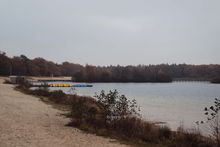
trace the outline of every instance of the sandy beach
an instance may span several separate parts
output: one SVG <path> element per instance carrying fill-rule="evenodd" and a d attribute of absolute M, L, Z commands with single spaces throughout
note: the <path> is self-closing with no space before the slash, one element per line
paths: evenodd
<path fill-rule="evenodd" d="M 101 147 L 106 146 L 111 147 L 122 146 L 126 146 L 121 144 L 116 140 L 85 133 L 76 128 L 69 127 L 65 126 L 70 120 L 61 115 L 63 112 L 54 108 L 50 105 L 45 104 L 36 97 L 24 94 L 18 91 L 14 90 L 14 86 L 9 84 L 3 84 L 3 80 L 4 79 L 0 78 L 0 147 L 52 147 L 86 147 L 90 146 L 95 147 L 99 146 Z"/>

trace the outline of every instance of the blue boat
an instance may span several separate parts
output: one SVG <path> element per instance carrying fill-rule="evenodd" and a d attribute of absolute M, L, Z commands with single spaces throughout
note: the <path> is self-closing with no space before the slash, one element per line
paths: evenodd
<path fill-rule="evenodd" d="M 85 84 L 78 84 L 76 85 L 71 86 L 73 87 L 93 87 L 93 85 Z"/>

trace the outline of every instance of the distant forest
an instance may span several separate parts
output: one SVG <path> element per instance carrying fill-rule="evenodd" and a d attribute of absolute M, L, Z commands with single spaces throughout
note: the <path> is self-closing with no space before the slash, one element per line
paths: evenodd
<path fill-rule="evenodd" d="M 80 82 L 170 82 L 177 79 L 184 80 L 210 80 L 220 77 L 220 65 L 215 64 L 209 65 L 198 65 L 176 64 L 163 64 L 155 65 L 121 66 L 99 66 L 85 65 L 85 66 L 78 64 L 66 62 L 59 64 L 49 61 L 39 57 L 39 58 L 30 59 L 24 55 L 19 56 L 15 56 L 11 58 L 7 56 L 5 52 L 0 52 L 0 75 L 3 76 L 13 75 L 34 76 L 72 76 L 73 81 Z"/>

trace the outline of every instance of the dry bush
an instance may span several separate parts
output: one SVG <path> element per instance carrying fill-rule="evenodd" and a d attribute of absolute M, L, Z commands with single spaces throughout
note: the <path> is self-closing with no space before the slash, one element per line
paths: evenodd
<path fill-rule="evenodd" d="M 18 86 L 17 88 L 22 91 L 29 94 L 48 97 L 52 101 L 58 104 L 62 104 L 66 105 L 71 106 L 71 110 L 69 116 L 71 117 L 71 121 L 68 125 L 75 126 L 81 129 L 96 133 L 100 135 L 115 136 L 137 143 L 137 142 L 150 143 L 154 145 L 160 146 L 181 147 L 216 147 L 212 140 L 206 137 L 201 136 L 198 132 L 189 132 L 180 127 L 177 132 L 172 132 L 169 127 L 163 126 L 159 126 L 146 121 L 143 121 L 135 111 L 137 107 L 136 103 L 129 103 L 125 96 L 120 96 L 117 92 L 110 92 L 110 94 L 105 94 L 101 93 L 102 99 L 97 101 L 91 97 L 80 96 L 76 95 L 68 95 L 60 91 L 55 91 L 49 92 L 48 90 L 42 89 L 31 90 L 23 86 Z"/>
<path fill-rule="evenodd" d="M 123 95 L 118 95 L 117 91 L 110 91 L 110 93 L 106 94 L 102 91 L 100 95 L 96 96 L 98 100 L 90 99 L 86 97 L 76 100 L 72 103 L 72 107 L 71 114 L 72 120 L 71 125 L 78 126 L 83 126 L 83 130 L 84 129 L 89 126 L 93 128 L 98 130 L 103 129 L 107 132 L 117 132 L 117 135 L 122 136 L 125 138 L 131 138 L 135 140 L 139 140 L 147 142 L 158 142 L 162 140 L 171 138 L 172 132 L 168 127 L 160 127 L 148 122 L 142 120 L 139 115 L 136 111 L 137 106 L 136 103 L 131 102 L 127 100 L 127 98 Z"/>
<path fill-rule="evenodd" d="M 174 134 L 169 146 L 176 147 L 214 147 L 216 146 L 212 139 L 205 137 L 200 134 L 200 132 L 196 131 L 188 131 L 181 127 L 176 131 L 178 132 L 174 133 L 172 134 Z"/>

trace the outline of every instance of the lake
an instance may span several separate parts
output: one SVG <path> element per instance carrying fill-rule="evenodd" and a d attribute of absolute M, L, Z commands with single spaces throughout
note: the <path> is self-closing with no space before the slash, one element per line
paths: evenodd
<path fill-rule="evenodd" d="M 195 123 L 197 121 L 207 121 L 203 111 L 206 106 L 211 106 L 214 102 L 214 98 L 220 98 L 220 84 L 212 84 L 208 82 L 180 82 L 164 83 L 90 83 L 94 87 L 83 87 L 75 88 L 74 92 L 80 95 L 94 96 L 95 92 L 99 94 L 101 90 L 107 91 L 117 89 L 119 94 L 123 94 L 129 99 L 136 99 L 138 104 L 141 108 L 141 114 L 144 119 L 150 121 L 164 122 L 173 130 L 175 130 L 181 125 L 188 129 L 198 128 Z M 54 90 L 60 89 L 67 93 L 73 93 L 70 87 L 52 87 L 49 89 Z M 207 134 L 209 130 L 207 123 L 199 126 L 203 133 Z M 71 82 L 64 82 L 71 84 L 78 84 Z M 65 83 L 63 82 L 49 82 L 52 83 Z"/>

